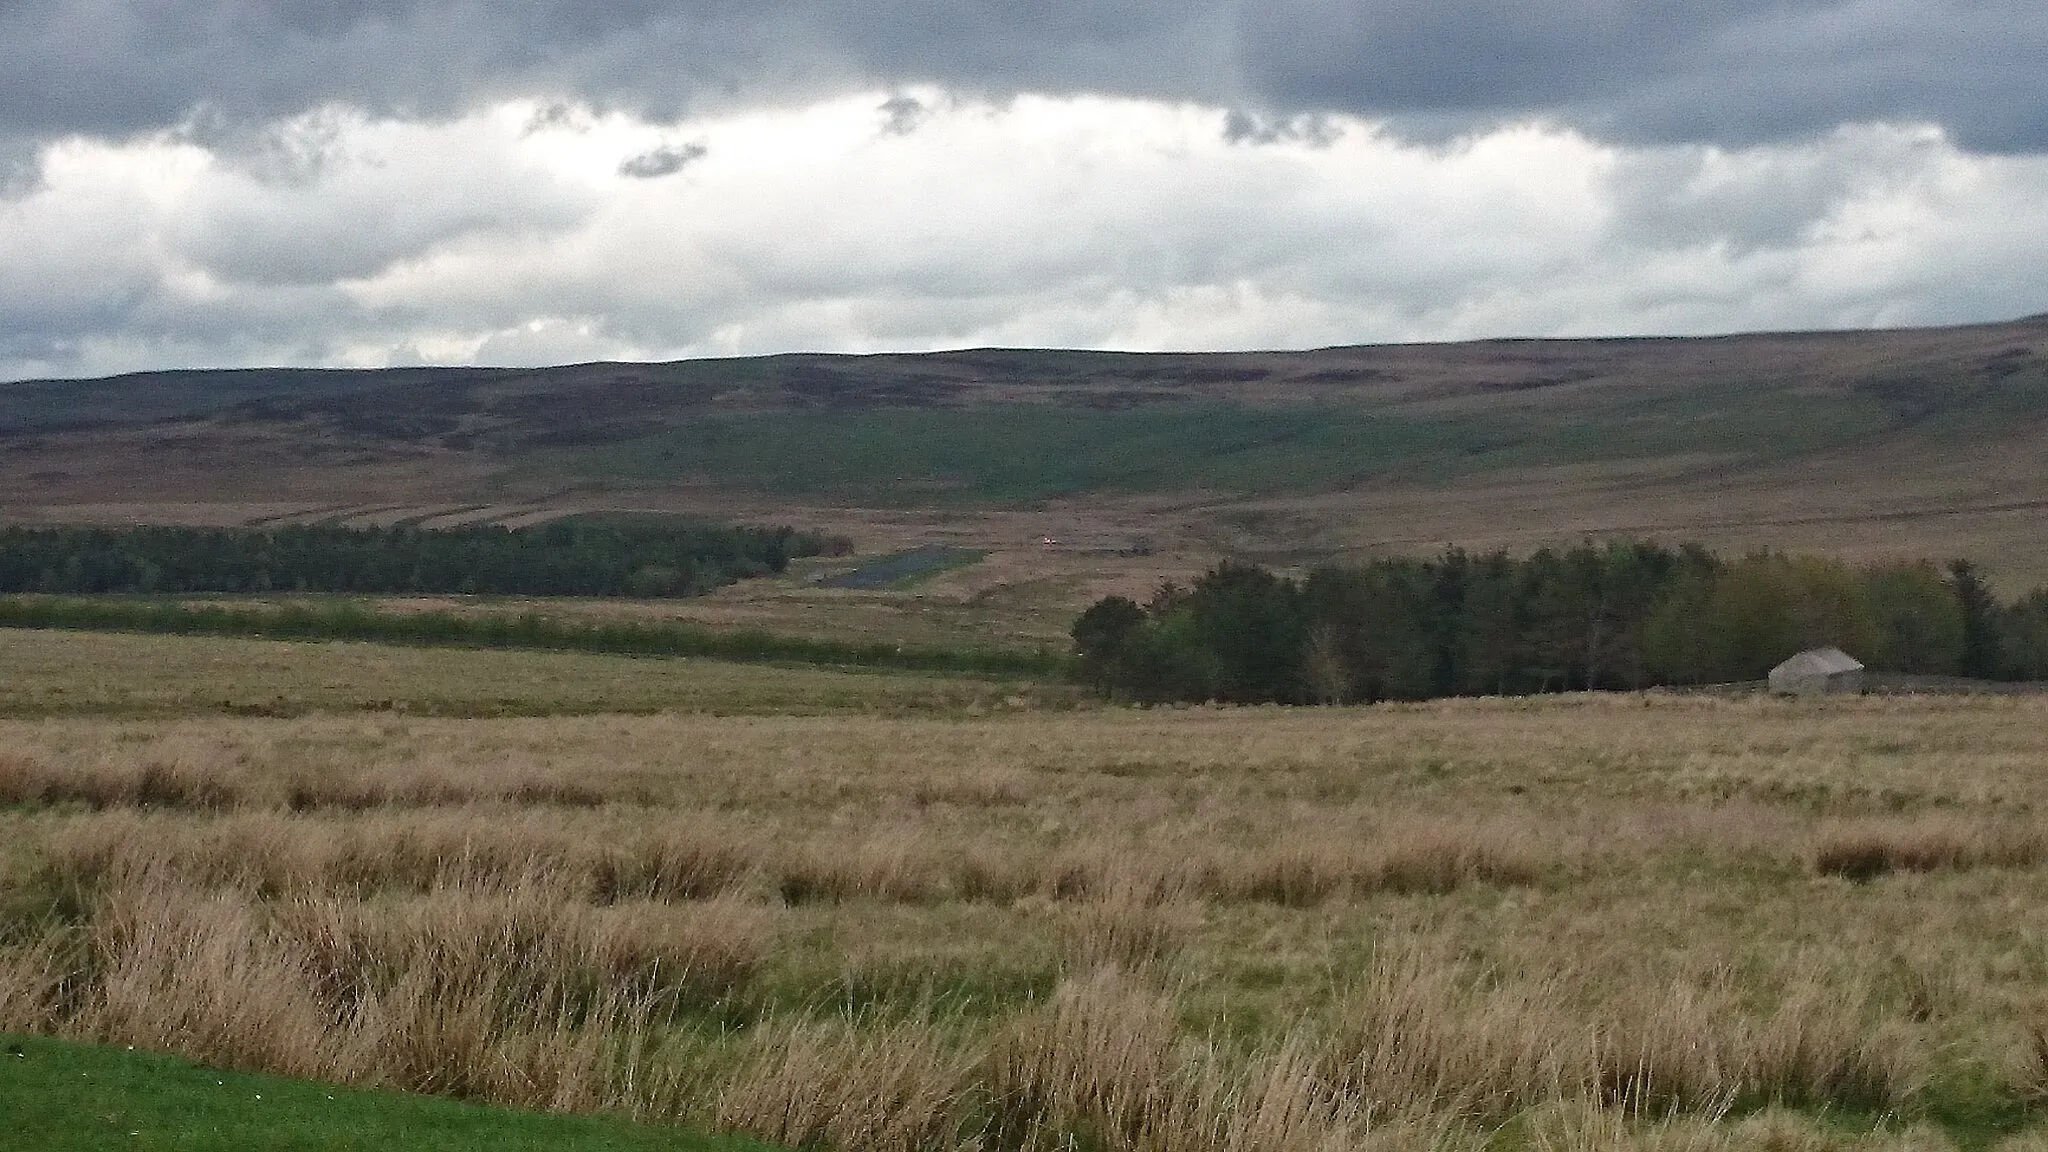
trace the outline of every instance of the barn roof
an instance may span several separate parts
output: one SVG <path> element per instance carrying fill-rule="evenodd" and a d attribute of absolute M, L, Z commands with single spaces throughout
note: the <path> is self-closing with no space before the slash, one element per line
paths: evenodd
<path fill-rule="evenodd" d="M 1838 648 L 1824 647 L 1804 651 L 1783 662 L 1773 672 L 1778 673 L 1803 676 L 1827 676 L 1864 670 L 1865 666 Z"/>

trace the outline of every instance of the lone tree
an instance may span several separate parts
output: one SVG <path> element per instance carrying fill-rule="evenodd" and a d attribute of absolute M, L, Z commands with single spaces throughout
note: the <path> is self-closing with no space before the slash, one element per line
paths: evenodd
<path fill-rule="evenodd" d="M 1119 686 L 1126 650 L 1131 638 L 1147 622 L 1144 610 L 1129 598 L 1112 596 L 1100 600 L 1089 608 L 1077 619 L 1070 632 L 1075 644 L 1085 677 L 1112 695 Z"/>

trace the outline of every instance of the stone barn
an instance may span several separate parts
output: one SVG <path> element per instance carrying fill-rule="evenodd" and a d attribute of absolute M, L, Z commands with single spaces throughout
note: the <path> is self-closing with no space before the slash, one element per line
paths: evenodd
<path fill-rule="evenodd" d="M 1864 687 L 1864 665 L 1837 648 L 1827 647 L 1804 651 L 1781 663 L 1768 674 L 1771 692 L 1787 695 L 1852 694 L 1861 692 Z"/>

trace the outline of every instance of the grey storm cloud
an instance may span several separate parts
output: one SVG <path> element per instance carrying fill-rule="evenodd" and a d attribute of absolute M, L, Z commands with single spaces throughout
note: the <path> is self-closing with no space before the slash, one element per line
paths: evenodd
<path fill-rule="evenodd" d="M 708 154 L 708 147 L 700 141 L 677 145 L 664 145 L 630 157 L 621 163 L 618 170 L 620 175 L 631 178 L 650 179 L 671 175 Z"/>
<path fill-rule="evenodd" d="M 39 162 L 40 142 L 24 134 L 10 134 L 0 131 L 0 200 L 22 194 L 34 187 L 39 176 Z"/>
<path fill-rule="evenodd" d="M 1282 106 L 1325 107 L 1428 118 L 1538 114 L 1632 142 L 1710 142 L 1739 145 L 1811 134 L 1848 121 L 1905 120 L 1938 122 L 1966 147 L 1992 151 L 2036 151 L 2048 144 L 2048 98 L 2036 79 L 2048 65 L 2048 23 L 2035 0 L 1554 0 L 1539 5 L 1513 0 L 1375 0 L 1279 0 L 1248 11 L 1242 26 L 1247 72 Z"/>
<path fill-rule="evenodd" d="M 889 135 L 907 136 L 916 130 L 929 114 L 929 109 L 919 100 L 914 97 L 902 94 L 896 94 L 891 96 L 880 105 L 878 110 L 883 116 L 882 132 Z"/>
<path fill-rule="evenodd" d="M 1301 142 L 1316 146 L 1329 146 L 1342 132 L 1327 116 L 1317 113 L 1306 113 L 1276 120 L 1239 109 L 1234 109 L 1226 113 L 1223 131 L 1225 139 L 1236 144 L 1272 144 L 1286 142 Z"/>
<path fill-rule="evenodd" d="M 1933 121 L 1970 150 L 2025 153 L 2048 149 L 2048 26 L 2037 0 L 1396 0 L 1049 0 L 1017 5 L 966 5 L 947 0 L 497 0 L 12 0 L 0 4 L 0 134 L 123 134 L 209 118 L 262 122 L 333 102 L 429 119 L 511 94 L 577 100 L 661 117 L 734 101 L 795 101 L 853 86 L 934 83 L 979 93 L 1087 92 L 1206 101 L 1259 110 L 1269 124 L 1316 112 L 1356 113 L 1438 133 L 1527 116 L 1552 119 L 1624 142 L 1744 144 L 1815 136 L 1847 121 Z"/>

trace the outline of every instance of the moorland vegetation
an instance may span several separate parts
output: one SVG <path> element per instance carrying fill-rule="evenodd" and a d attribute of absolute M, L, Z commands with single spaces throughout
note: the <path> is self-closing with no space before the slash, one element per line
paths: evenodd
<path fill-rule="evenodd" d="M 786 1146 L 887 1152 L 1649 1149 L 1931 1152 L 2040 1149 L 2048 1063 L 2039 907 L 2048 906 L 2044 702 L 2035 697 L 1807 700 L 1609 694 L 1333 709 L 1008 707 L 981 685 L 915 678 L 916 710 L 875 715 L 907 678 L 664 661 L 662 714 L 424 718 L 333 695 L 337 676 L 407 700 L 545 692 L 533 669 L 616 658 L 497 652 L 473 666 L 445 651 L 108 635 L 87 655 L 66 635 L 6 632 L 7 665 L 69 689 L 98 661 L 146 695 L 148 660 L 205 684 L 139 718 L 113 701 L 0 723 L 0 1029 L 181 1053 L 210 1065 L 750 1134 Z M 328 707 L 308 716 L 225 717 L 211 700 L 271 650 L 302 673 L 270 678 Z M 832 701 L 820 715 L 772 715 L 791 695 Z M 595 672 L 581 664 L 551 680 L 566 693 Z"/>
<path fill-rule="evenodd" d="M 0 628 L 138 632 L 190 636 L 261 637 L 477 648 L 504 648 L 664 657 L 707 657 L 730 662 L 771 662 L 1052 679 L 1070 679 L 1073 664 L 1066 653 L 1043 648 L 905 644 L 891 641 L 712 628 L 681 621 L 557 617 L 533 611 L 390 611 L 353 599 L 288 598 L 284 603 L 186 602 L 164 598 L 133 599 L 77 596 L 0 597 Z"/>
<path fill-rule="evenodd" d="M 8 386 L 0 495 L 40 520 L 152 518 L 137 490 L 229 520 L 388 515 L 523 520 L 676 490 L 746 494 L 770 513 L 828 495 L 940 518 L 972 505 L 991 538 L 1076 564 L 1045 579 L 1099 595 L 1100 558 L 1141 538 L 1190 555 L 1374 555 L 1456 539 L 1514 548 L 1282 576 L 1240 564 L 1090 613 L 1074 636 L 1091 677 L 1120 697 L 1165 701 L 1397 701 L 1368 708 L 1112 707 L 1065 683 L 1065 654 L 931 659 L 876 615 L 811 647 L 674 626 L 671 602 L 357 604 L 301 595 L 266 562 L 224 604 L 131 564 L 126 598 L 38 594 L 1 600 L 0 1031 L 183 1054 L 208 1066 L 713 1130 L 834 1152 L 1663 1152 L 2037 1152 L 2048 1147 L 2048 701 L 2036 695 L 1820 699 L 1576 690 L 1748 679 L 1799 646 L 1835 642 L 1879 668 L 1922 675 L 2040 676 L 2048 601 L 1992 597 L 1975 568 L 1742 553 L 1788 533 L 1845 556 L 1975 554 L 2015 581 L 2042 571 L 2030 467 L 1986 478 L 1963 463 L 2039 458 L 2048 380 L 2038 321 L 1965 330 L 1662 341 L 1517 342 L 1197 358 L 1005 351 L 446 372 L 214 373 Z M 1126 509 L 1064 553 L 987 509 L 1068 498 Z M 606 587 L 659 596 L 699 584 L 694 567 L 637 557 Z M 1645 544 L 1568 546 L 1581 530 L 1715 540 L 1733 559 Z M 915 666 L 916 675 L 781 664 Z"/>
<path fill-rule="evenodd" d="M 1125 597 L 1104 597 L 1083 614 L 1071 630 L 1087 679 L 1111 695 L 1140 700 L 1331 703 L 1740 682 L 1760 679 L 1777 663 L 1804 648 L 1839 646 L 1883 674 L 2018 681 L 2048 679 L 2048 589 L 2002 604 L 1970 562 L 1899 562 L 1859 567 L 1828 557 L 1760 551 L 1729 560 L 1693 545 L 1673 549 L 1638 540 L 1538 550 L 1525 558 L 1452 549 L 1433 559 L 1385 558 L 1360 567 L 1324 566 L 1297 580 L 1254 565 L 1225 562 L 1184 586 L 1167 582 L 1142 606 Z"/>

